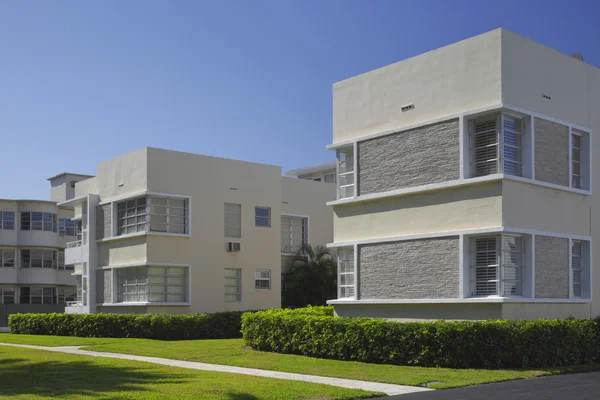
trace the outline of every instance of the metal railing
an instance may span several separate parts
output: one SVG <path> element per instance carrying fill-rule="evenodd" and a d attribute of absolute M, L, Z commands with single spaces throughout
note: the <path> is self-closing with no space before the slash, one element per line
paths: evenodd
<path fill-rule="evenodd" d="M 76 240 L 78 241 L 74 241 L 66 243 L 66 248 L 74 248 L 82 246 L 82 240 Z"/>

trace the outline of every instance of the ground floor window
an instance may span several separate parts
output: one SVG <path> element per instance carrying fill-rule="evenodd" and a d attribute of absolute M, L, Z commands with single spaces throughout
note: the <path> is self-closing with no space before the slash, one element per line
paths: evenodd
<path fill-rule="evenodd" d="M 52 287 L 19 287 L 19 302 L 22 304 L 57 304 L 56 288 Z"/>
<path fill-rule="evenodd" d="M 225 301 L 230 302 L 241 302 L 241 269 L 225 268 Z"/>
<path fill-rule="evenodd" d="M 60 287 L 57 289 L 58 297 L 58 304 L 65 304 L 67 303 L 76 301 L 77 294 L 75 293 L 77 292 L 76 287 Z"/>
<path fill-rule="evenodd" d="M 117 302 L 183 302 L 187 301 L 187 277 L 188 273 L 187 268 L 183 267 L 141 266 L 137 267 L 120 268 L 116 269 L 117 285 Z"/>
<path fill-rule="evenodd" d="M 354 263 L 354 250 L 351 246 L 347 248 L 342 248 L 338 249 L 338 272 L 339 298 L 355 298 Z"/>
<path fill-rule="evenodd" d="M 267 290 L 271 289 L 271 270 L 256 270 L 255 273 L 255 289 L 260 289 Z"/>
<path fill-rule="evenodd" d="M 9 286 L 0 286 L 0 304 L 14 304 L 15 302 L 15 287 Z"/>

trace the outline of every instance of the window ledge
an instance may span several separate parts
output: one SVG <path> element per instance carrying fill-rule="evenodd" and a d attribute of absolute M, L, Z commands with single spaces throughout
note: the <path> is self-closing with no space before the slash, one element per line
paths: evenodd
<path fill-rule="evenodd" d="M 373 299 L 363 300 L 345 299 L 329 300 L 326 304 L 337 305 L 342 304 L 355 305 L 364 304 L 362 305 L 409 304 L 425 304 L 448 303 L 466 304 L 467 303 L 591 303 L 592 299 L 586 298 L 556 299 L 540 298 L 534 298 L 514 297 L 510 298 L 504 297 L 474 297 L 476 298 L 454 299 Z"/>
<path fill-rule="evenodd" d="M 189 306 L 192 304 L 188 302 L 123 302 L 121 303 L 97 303 L 96 306 L 109 307 L 119 307 L 128 306 L 126 307 L 133 306 Z"/>
<path fill-rule="evenodd" d="M 181 237 L 188 238 L 192 236 L 189 234 L 183 234 L 163 232 L 155 232 L 151 231 L 149 232 L 139 232 L 135 233 L 116 236 L 101 239 L 97 239 L 96 242 L 106 242 L 131 238 L 143 236 L 160 236 L 177 237 Z"/>
<path fill-rule="evenodd" d="M 592 195 L 592 191 L 579 189 L 548 183 L 533 179 L 505 174 L 492 174 L 483 177 L 469 178 L 417 186 L 398 189 L 377 193 L 363 195 L 331 201 L 326 203 L 329 206 L 333 206 L 349 204 L 355 204 L 368 201 L 387 198 L 439 190 L 459 187 L 488 182 L 499 181 L 505 179 L 533 185 L 589 196 Z"/>

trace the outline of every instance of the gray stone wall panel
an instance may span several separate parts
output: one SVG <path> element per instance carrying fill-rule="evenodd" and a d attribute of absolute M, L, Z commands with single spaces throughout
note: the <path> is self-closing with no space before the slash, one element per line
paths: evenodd
<path fill-rule="evenodd" d="M 569 298 L 569 256 L 568 239 L 546 236 L 536 235 L 535 240 L 535 298 Z"/>
<path fill-rule="evenodd" d="M 399 242 L 371 244 L 359 246 L 359 289 L 360 299 L 430 299 L 459 298 L 459 237 L 445 237 L 444 238 L 426 239 Z"/>
<path fill-rule="evenodd" d="M 558 185 L 569 186 L 569 128 L 566 126 L 538 118 L 535 118 L 535 178 L 541 181 Z"/>
<path fill-rule="evenodd" d="M 460 179 L 460 162 L 459 123 L 457 118 L 451 120 L 372 139 L 358 143 L 358 171 L 359 191 L 360 195 L 383 192 L 396 189 Z"/>

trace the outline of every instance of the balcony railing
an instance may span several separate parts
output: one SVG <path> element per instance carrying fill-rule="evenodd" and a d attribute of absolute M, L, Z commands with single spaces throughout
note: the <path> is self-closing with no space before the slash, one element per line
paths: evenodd
<path fill-rule="evenodd" d="M 83 305 L 82 301 L 68 301 L 70 302 L 66 302 L 66 307 L 79 307 Z"/>
<path fill-rule="evenodd" d="M 76 240 L 78 241 L 74 241 L 66 243 L 66 248 L 76 248 L 82 246 L 82 240 Z"/>

